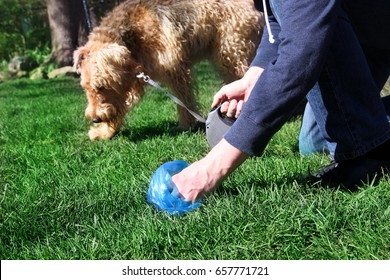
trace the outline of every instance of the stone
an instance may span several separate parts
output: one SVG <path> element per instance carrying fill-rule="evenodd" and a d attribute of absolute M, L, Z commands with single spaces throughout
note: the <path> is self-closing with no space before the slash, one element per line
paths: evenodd
<path fill-rule="evenodd" d="M 77 76 L 77 74 L 75 70 L 72 66 L 66 66 L 54 70 L 48 73 L 48 77 L 49 79 L 61 77 L 67 76 L 71 76 L 73 77 Z"/>
<path fill-rule="evenodd" d="M 10 73 L 17 74 L 17 73 L 22 71 L 24 72 L 28 72 L 32 70 L 39 65 L 30 57 L 28 56 L 14 56 L 16 57 L 12 58 L 8 65 L 8 70 Z"/>

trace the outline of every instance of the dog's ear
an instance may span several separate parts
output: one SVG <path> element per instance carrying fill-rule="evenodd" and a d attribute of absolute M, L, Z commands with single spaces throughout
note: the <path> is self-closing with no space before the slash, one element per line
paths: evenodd
<path fill-rule="evenodd" d="M 103 80 L 106 82 L 112 81 L 116 84 L 121 85 L 127 80 L 131 79 L 134 75 L 135 78 L 135 72 L 133 74 L 135 63 L 131 57 L 131 52 L 124 46 L 116 44 L 111 44 L 95 53 L 95 61 L 97 70 L 98 78 Z M 115 88 L 115 84 L 110 84 L 110 86 Z"/>
<path fill-rule="evenodd" d="M 85 47 L 81 47 L 76 50 L 73 55 L 74 65 L 75 66 L 73 66 L 77 73 L 80 73 L 80 69 L 85 58 L 88 54 L 90 51 L 87 47 L 83 46 Z"/>

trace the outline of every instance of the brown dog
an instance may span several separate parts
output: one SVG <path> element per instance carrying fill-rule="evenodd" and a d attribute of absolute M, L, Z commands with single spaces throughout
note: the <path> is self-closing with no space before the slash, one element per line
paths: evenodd
<path fill-rule="evenodd" d="M 165 85 L 191 110 L 198 112 L 194 91 L 193 65 L 200 60 L 206 58 L 210 60 L 225 82 L 230 82 L 243 76 L 255 54 L 263 29 L 263 16 L 254 9 L 253 0 L 146 0 L 139 1 L 130 0 L 124 2 L 112 10 L 92 32 L 86 45 L 75 51 L 74 60 L 75 67 L 81 75 L 81 85 L 86 93 L 88 104 L 85 115 L 94 122 L 89 132 L 89 138 L 93 140 L 99 138 L 105 139 L 113 137 L 118 131 L 126 114 L 142 98 L 145 82 L 135 76 L 142 72 Z M 179 126 L 185 130 L 195 126 L 196 120 L 184 109 L 178 106 L 179 116 Z"/>

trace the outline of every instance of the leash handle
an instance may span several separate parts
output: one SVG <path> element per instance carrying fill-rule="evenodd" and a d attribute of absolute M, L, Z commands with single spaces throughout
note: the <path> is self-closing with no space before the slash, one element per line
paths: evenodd
<path fill-rule="evenodd" d="M 198 114 L 187 107 L 180 99 L 166 91 L 156 82 L 151 79 L 148 75 L 146 75 L 142 72 L 138 74 L 135 76 L 138 78 L 142 78 L 144 82 L 145 82 L 152 86 L 161 90 L 173 101 L 180 106 L 184 108 L 194 117 L 199 121 L 205 124 L 206 120 Z"/>

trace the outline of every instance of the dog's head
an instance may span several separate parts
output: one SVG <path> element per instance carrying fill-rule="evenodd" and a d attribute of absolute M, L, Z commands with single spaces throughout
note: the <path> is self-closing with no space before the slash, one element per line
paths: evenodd
<path fill-rule="evenodd" d="M 74 66 L 80 75 L 81 81 L 81 85 L 85 91 L 88 101 L 88 105 L 85 112 L 85 117 L 91 119 L 94 124 L 89 133 L 89 138 L 92 140 L 99 138 L 104 139 L 113 137 L 117 132 L 126 114 L 139 100 L 143 93 L 144 82 L 135 76 L 142 71 L 142 67 L 132 59 L 130 51 L 124 46 L 114 43 L 107 43 L 93 42 L 77 49 L 74 54 Z"/>

